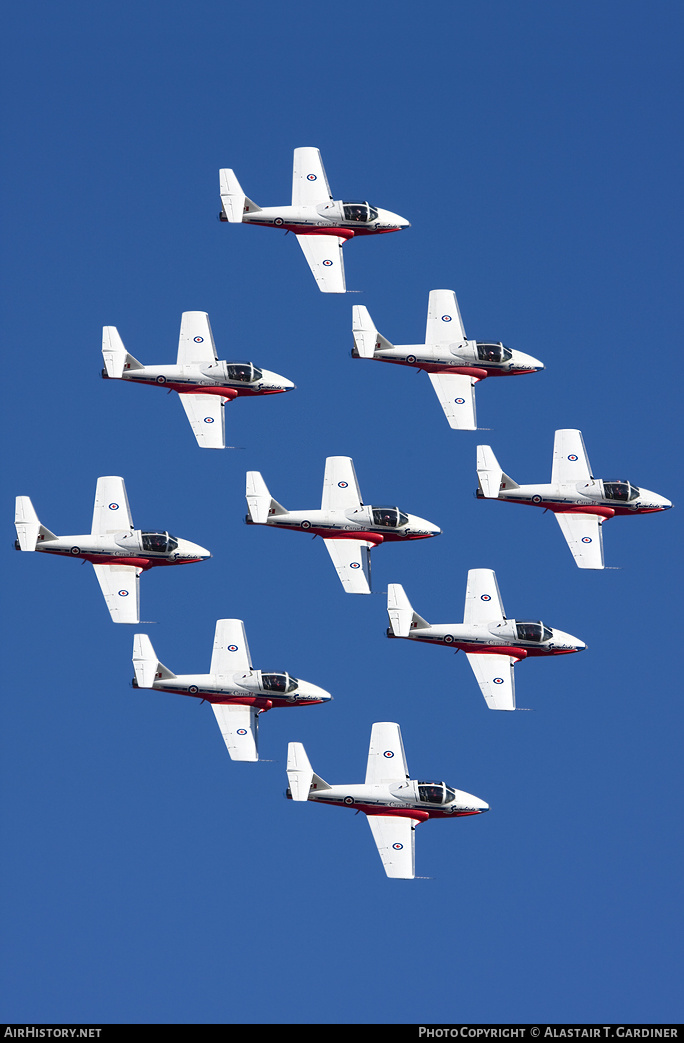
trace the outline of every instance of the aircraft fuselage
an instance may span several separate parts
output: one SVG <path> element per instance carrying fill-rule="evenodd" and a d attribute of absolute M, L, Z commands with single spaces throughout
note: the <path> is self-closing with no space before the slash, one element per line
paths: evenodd
<path fill-rule="evenodd" d="M 269 709 L 318 704 L 331 701 L 332 695 L 315 685 L 299 680 L 291 692 L 278 692 L 273 684 L 269 686 L 269 678 L 287 676 L 283 674 L 266 674 L 266 684 L 262 683 L 262 671 L 251 671 L 236 674 L 232 677 L 208 674 L 200 675 L 180 675 L 155 681 L 152 687 L 156 690 L 181 694 L 205 700 L 212 703 L 253 706 L 262 712 Z M 139 687 L 135 678 L 132 686 Z"/>
<path fill-rule="evenodd" d="M 120 379 L 132 382 L 159 386 L 181 393 L 212 394 L 231 399 L 238 397 L 273 394 L 291 390 L 296 386 L 284 377 L 267 370 L 257 369 L 254 380 L 231 379 L 230 370 L 247 370 L 245 364 L 219 361 L 212 364 L 196 364 L 180 366 L 168 365 L 125 369 Z M 110 379 L 107 373 L 103 368 L 102 379 Z"/>
<path fill-rule="evenodd" d="M 311 801 L 352 808 L 370 815 L 382 815 L 408 817 L 423 821 L 429 818 L 448 818 L 475 815 L 489 810 L 488 804 L 471 794 L 438 784 L 423 783 L 416 780 L 407 780 L 401 783 L 361 785 L 338 785 L 315 789 L 318 783 L 313 783 L 308 798 Z M 421 788 L 430 795 L 436 795 L 442 786 L 441 799 L 434 802 L 421 799 Z M 287 797 L 291 796 L 288 788 Z"/>
<path fill-rule="evenodd" d="M 540 361 L 522 352 L 509 350 L 511 357 L 500 362 L 478 357 L 483 353 L 484 342 L 467 341 L 460 344 L 418 345 L 394 345 L 390 347 L 375 347 L 372 359 L 388 362 L 434 373 L 461 374 L 480 380 L 494 376 L 519 375 L 537 372 L 545 368 Z M 352 357 L 362 357 L 355 345 L 351 351 Z"/>
<path fill-rule="evenodd" d="M 360 235 L 369 235 L 386 233 L 401 230 L 409 226 L 409 222 L 392 212 L 376 208 L 377 217 L 368 221 L 346 220 L 341 200 L 315 206 L 285 206 L 264 208 L 244 213 L 242 219 L 243 223 L 279 228 L 299 234 L 326 234 L 348 239 Z"/>
<path fill-rule="evenodd" d="M 426 538 L 440 534 L 441 530 L 427 521 L 416 516 L 406 515 L 407 523 L 394 527 L 375 524 L 373 520 L 373 507 L 364 506 L 347 510 L 319 511 L 289 511 L 283 514 L 272 514 L 265 524 L 275 527 L 305 531 L 329 539 L 344 539 L 365 540 L 376 544 L 387 542 Z M 247 524 L 254 524 L 248 514 L 246 520 Z"/>
<path fill-rule="evenodd" d="M 426 627 L 414 625 L 406 639 L 446 645 L 470 653 L 506 655 L 519 659 L 567 654 L 584 650 L 587 645 L 575 637 L 556 629 L 542 627 L 543 633 L 548 632 L 550 636 L 542 641 L 536 640 L 522 641 L 517 632 L 516 620 L 507 619 L 488 623 L 437 624 Z M 387 631 L 387 636 L 392 638 L 396 636 L 390 627 Z"/>
<path fill-rule="evenodd" d="M 161 533 L 143 533 L 139 530 L 101 535 L 85 534 L 59 537 L 47 540 L 39 534 L 35 551 L 84 559 L 94 564 L 108 564 L 129 565 L 145 570 L 155 566 L 172 565 L 202 561 L 212 557 L 209 551 L 189 541 L 169 537 L 176 546 L 166 551 L 151 550 L 143 545 L 143 537 L 161 536 Z"/>
<path fill-rule="evenodd" d="M 495 499 L 510 502 L 530 505 L 560 513 L 593 513 L 606 520 L 614 516 L 656 512 L 670 508 L 673 504 L 664 497 L 643 488 L 631 487 L 637 494 L 632 500 L 622 500 L 606 495 L 606 487 L 628 485 L 622 482 L 604 482 L 595 478 L 587 482 L 569 483 L 561 485 L 546 484 L 542 485 L 528 485 L 501 491 Z M 476 492 L 477 498 L 485 498 L 480 488 Z"/>

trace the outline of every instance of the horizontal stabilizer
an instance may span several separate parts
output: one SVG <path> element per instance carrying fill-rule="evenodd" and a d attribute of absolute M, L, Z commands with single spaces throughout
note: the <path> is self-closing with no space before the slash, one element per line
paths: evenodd
<path fill-rule="evenodd" d="M 56 535 L 41 524 L 30 499 L 28 496 L 17 496 L 15 510 L 15 526 L 21 551 L 35 551 L 38 543 L 46 541 L 58 539 Z"/>
<path fill-rule="evenodd" d="M 354 342 L 360 358 L 373 358 L 375 351 L 390 349 L 395 346 L 378 332 L 370 316 L 368 309 L 364 306 L 353 306 L 353 330 Z"/>
<path fill-rule="evenodd" d="M 120 379 L 125 371 L 144 368 L 143 364 L 127 352 L 116 327 L 112 326 L 103 326 L 102 345 L 103 358 L 108 378 Z"/>
<path fill-rule="evenodd" d="M 287 510 L 272 497 L 259 471 L 249 471 L 246 476 L 246 495 L 250 519 L 255 524 L 266 524 L 269 515 L 287 514 Z"/>
<path fill-rule="evenodd" d="M 288 743 L 287 774 L 292 799 L 296 801 L 304 801 L 308 800 L 310 790 L 315 776 L 304 747 L 302 743 L 292 742 Z M 319 778 L 317 782 L 322 783 L 321 789 L 328 786 Z"/>
<path fill-rule="evenodd" d="M 408 638 L 411 630 L 430 627 L 429 623 L 414 611 L 404 591 L 403 587 L 399 584 L 388 584 L 387 610 L 393 635 L 399 638 Z"/>
<path fill-rule="evenodd" d="M 505 490 L 519 488 L 518 484 L 503 472 L 490 446 L 477 446 L 477 471 L 480 488 L 485 498 L 497 498 L 501 490 Z"/>
<path fill-rule="evenodd" d="M 220 177 L 220 190 L 223 213 L 227 221 L 233 223 L 241 223 L 243 219 L 243 214 L 260 210 L 262 209 L 245 195 L 232 169 L 222 169 L 219 171 Z"/>
<path fill-rule="evenodd" d="M 133 662 L 137 686 L 141 688 L 152 688 L 155 681 L 177 676 L 159 662 L 149 637 L 144 634 L 136 634 L 134 638 L 133 653 Z"/>

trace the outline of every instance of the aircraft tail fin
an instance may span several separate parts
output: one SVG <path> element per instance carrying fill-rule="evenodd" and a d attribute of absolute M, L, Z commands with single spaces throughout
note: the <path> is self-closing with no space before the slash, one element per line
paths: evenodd
<path fill-rule="evenodd" d="M 395 346 L 378 332 L 368 310 L 365 306 L 353 306 L 353 332 L 356 357 L 373 358 L 375 351 L 381 349 L 390 349 Z"/>
<path fill-rule="evenodd" d="M 304 747 L 302 743 L 291 742 L 288 744 L 287 773 L 290 793 L 293 800 L 298 801 L 306 801 L 312 788 L 319 790 L 330 788 L 326 782 L 314 773 Z"/>
<path fill-rule="evenodd" d="M 519 488 L 518 484 L 503 472 L 490 446 L 477 446 L 477 470 L 480 490 L 485 498 L 498 498 L 499 492 L 503 490 Z"/>
<path fill-rule="evenodd" d="M 246 196 L 239 182 L 232 169 L 221 169 L 219 173 L 220 177 L 220 191 L 222 207 L 220 218 L 225 221 L 232 223 L 241 223 L 243 219 L 243 214 L 262 210 L 259 206 Z"/>
<path fill-rule="evenodd" d="M 136 634 L 134 638 L 133 653 L 133 662 L 135 673 L 136 686 L 140 688 L 152 688 L 156 680 L 174 678 L 176 675 L 159 662 L 149 637 L 144 634 Z"/>
<path fill-rule="evenodd" d="M 272 497 L 260 473 L 256 471 L 249 471 L 246 476 L 246 495 L 249 513 L 248 518 L 252 524 L 265 524 L 270 515 L 286 514 L 287 510 Z"/>
<path fill-rule="evenodd" d="M 35 551 L 38 543 L 59 539 L 56 535 L 40 523 L 29 496 L 16 496 L 15 525 L 17 533 L 19 548 L 23 551 Z"/>
<path fill-rule="evenodd" d="M 114 379 L 121 379 L 124 371 L 144 368 L 140 362 L 127 352 L 116 327 L 106 325 L 103 329 L 102 342 L 102 351 L 107 377 Z"/>
<path fill-rule="evenodd" d="M 387 609 L 390 622 L 390 628 L 387 636 L 400 637 L 409 637 L 411 630 L 430 627 L 429 623 L 414 610 L 401 584 L 388 584 L 388 590 Z"/>

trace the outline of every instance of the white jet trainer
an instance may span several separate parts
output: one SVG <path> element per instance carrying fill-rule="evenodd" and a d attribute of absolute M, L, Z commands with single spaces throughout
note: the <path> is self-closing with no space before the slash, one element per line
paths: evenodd
<path fill-rule="evenodd" d="M 431 818 L 455 818 L 479 814 L 489 809 L 488 804 L 471 794 L 451 788 L 442 781 L 412 780 L 409 775 L 400 729 L 397 723 L 373 723 L 364 785 L 330 785 L 314 773 L 302 743 L 290 742 L 288 748 L 287 772 L 289 785 L 286 797 L 296 801 L 308 800 L 339 806 L 346 806 L 365 813 L 386 872 L 389 878 L 410 879 L 415 878 L 415 827 Z"/>
<path fill-rule="evenodd" d="M 139 575 L 150 568 L 203 561 L 211 557 L 210 552 L 194 543 L 174 537 L 165 531 L 143 531 L 134 529 L 123 478 L 115 476 L 98 478 L 96 491 L 91 534 L 59 537 L 41 524 L 28 496 L 17 496 L 15 522 L 18 538 L 15 544 L 17 550 L 42 552 L 81 558 L 92 563 L 112 619 L 116 623 L 140 623 Z"/>
<path fill-rule="evenodd" d="M 465 651 L 488 707 L 494 710 L 515 710 L 515 689 L 513 665 L 526 657 L 561 655 L 584 650 L 587 646 L 575 637 L 559 630 L 548 628 L 540 621 L 525 621 L 506 618 L 495 574 L 490 569 L 475 569 L 468 572 L 463 624 L 431 624 L 414 611 L 401 585 L 389 584 L 387 608 L 390 624 L 386 635 L 391 638 L 403 638 L 445 645 Z"/>
<path fill-rule="evenodd" d="M 551 484 L 520 486 L 503 472 L 490 446 L 477 446 L 478 498 L 489 498 L 541 507 L 553 512 L 578 567 L 586 569 L 604 569 L 602 523 L 615 516 L 655 512 L 672 508 L 672 503 L 663 497 L 623 480 L 602 481 L 593 477 L 580 430 L 564 429 L 555 431 Z"/>
<path fill-rule="evenodd" d="M 182 316 L 176 365 L 146 366 L 127 352 L 116 327 L 103 326 L 102 351 L 105 366 L 101 377 L 159 386 L 177 392 L 200 448 L 226 449 L 224 405 L 237 397 L 270 395 L 294 389 L 295 384 L 277 374 L 257 367 L 250 362 L 226 362 L 218 359 L 208 315 L 202 312 L 184 312 Z"/>
<path fill-rule="evenodd" d="M 274 707 L 303 706 L 329 702 L 333 697 L 325 690 L 284 672 L 267 672 L 253 669 L 243 621 L 236 619 L 217 620 L 209 674 L 176 675 L 159 662 L 148 635 L 136 634 L 134 639 L 133 660 L 135 672 L 134 687 L 180 693 L 210 702 L 231 760 L 258 762 L 258 716 Z"/>
<path fill-rule="evenodd" d="M 220 220 L 233 223 L 250 223 L 294 232 L 321 292 L 344 293 L 346 288 L 342 250 L 344 243 L 353 237 L 393 232 L 409 227 L 408 221 L 394 213 L 374 207 L 365 201 L 339 201 L 333 200 L 319 150 L 312 147 L 301 147 L 294 150 L 292 193 L 292 206 L 261 208 L 245 195 L 232 169 L 220 169 L 220 190 L 222 206 Z"/>
<path fill-rule="evenodd" d="M 246 495 L 249 512 L 245 519 L 248 524 L 259 524 L 308 532 L 322 537 L 346 593 L 371 594 L 370 549 L 384 542 L 422 539 L 440 534 L 440 528 L 421 518 L 406 514 L 394 506 L 367 506 L 363 504 L 352 460 L 346 457 L 328 457 L 326 461 L 321 510 L 289 511 L 272 497 L 260 473 L 256 471 L 246 472 Z"/>
<path fill-rule="evenodd" d="M 451 428 L 459 430 L 476 430 L 475 383 L 490 376 L 509 376 L 537 372 L 545 368 L 540 361 L 519 351 L 514 351 L 497 342 L 480 342 L 467 339 L 455 294 L 452 290 L 432 290 L 429 295 L 425 344 L 394 345 L 378 332 L 365 306 L 353 306 L 353 324 L 354 346 L 351 357 L 374 359 L 426 371 Z"/>

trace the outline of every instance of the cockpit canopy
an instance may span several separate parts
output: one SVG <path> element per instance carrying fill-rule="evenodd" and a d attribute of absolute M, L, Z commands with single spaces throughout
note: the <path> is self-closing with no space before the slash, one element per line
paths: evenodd
<path fill-rule="evenodd" d="M 397 507 L 373 506 L 371 509 L 374 526 L 393 528 L 398 528 L 408 524 L 408 516 L 402 512 Z"/>
<path fill-rule="evenodd" d="M 640 488 L 631 485 L 627 480 L 620 480 L 618 481 L 603 481 L 604 498 L 610 500 L 614 500 L 626 502 L 636 499 L 640 494 Z"/>
<path fill-rule="evenodd" d="M 261 673 L 261 686 L 264 690 L 276 693 L 287 694 L 295 690 L 299 684 L 298 680 L 287 673 Z"/>
<path fill-rule="evenodd" d="M 232 363 L 226 363 L 226 374 L 228 380 L 243 383 L 252 383 L 262 378 L 262 371 L 250 362 L 234 362 Z"/>
<path fill-rule="evenodd" d="M 430 781 L 417 781 L 418 795 L 419 802 L 434 804 L 447 804 L 454 800 L 456 796 L 455 791 L 449 787 L 444 782 Z"/>
<path fill-rule="evenodd" d="M 168 553 L 176 549 L 178 545 L 178 540 L 165 531 L 159 532 L 145 532 L 141 532 L 142 547 L 143 551 L 162 553 Z"/>
<path fill-rule="evenodd" d="M 370 223 L 378 218 L 378 210 L 365 201 L 355 201 L 343 201 L 342 205 L 345 222 L 358 223 Z"/>
<path fill-rule="evenodd" d="M 529 621 L 516 621 L 516 626 L 517 640 L 525 642 L 531 642 L 542 643 L 551 640 L 553 635 L 551 630 L 544 625 L 541 621 L 527 622 Z"/>
<path fill-rule="evenodd" d="M 476 342 L 478 361 L 497 363 L 501 363 L 512 359 L 512 351 L 506 347 L 502 343 Z"/>

